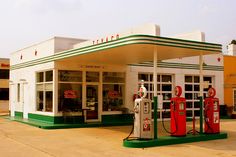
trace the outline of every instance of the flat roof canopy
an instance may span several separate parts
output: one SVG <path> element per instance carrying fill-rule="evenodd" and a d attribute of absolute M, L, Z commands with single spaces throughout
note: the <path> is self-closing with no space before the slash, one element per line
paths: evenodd
<path fill-rule="evenodd" d="M 93 43 L 89 46 L 69 50 L 57 53 L 53 55 L 38 59 L 15 65 L 12 65 L 11 70 L 19 68 L 41 64 L 53 61 L 66 62 L 75 62 L 85 64 L 114 64 L 123 65 L 139 63 L 149 61 L 153 61 L 153 53 L 156 48 L 158 55 L 158 60 L 161 60 L 178 58 L 203 55 L 212 54 L 216 54 L 221 53 L 222 49 L 222 45 L 218 44 L 177 39 L 145 35 L 130 35 L 132 36 L 123 37 L 116 40 L 111 41 L 93 45 Z"/>
<path fill-rule="evenodd" d="M 75 50 L 75 55 L 72 57 L 63 58 L 62 62 L 63 61 L 74 61 L 85 64 L 86 63 L 109 64 L 115 64 L 124 65 L 144 62 L 147 61 L 153 61 L 153 53 L 156 48 L 158 55 L 158 60 L 172 59 L 177 58 L 195 56 L 210 54 L 214 54 L 221 53 L 221 45 L 217 44 L 208 43 L 183 40 L 159 37 L 154 36 L 140 35 L 133 35 L 115 40 L 107 43 L 103 43 L 87 47 L 87 48 Z"/>

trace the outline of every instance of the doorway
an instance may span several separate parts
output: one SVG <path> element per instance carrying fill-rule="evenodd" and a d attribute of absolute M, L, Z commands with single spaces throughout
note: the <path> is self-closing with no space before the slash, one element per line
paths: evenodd
<path fill-rule="evenodd" d="M 99 85 L 97 84 L 88 84 L 90 85 L 86 85 L 86 108 L 88 109 L 86 113 L 86 121 L 99 121 L 99 92 L 98 94 L 99 89 Z"/>

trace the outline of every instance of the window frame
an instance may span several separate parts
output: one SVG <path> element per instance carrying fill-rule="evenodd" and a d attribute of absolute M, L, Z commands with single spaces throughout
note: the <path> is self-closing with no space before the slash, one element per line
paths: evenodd
<path fill-rule="evenodd" d="M 78 108 L 78 112 L 83 112 L 81 111 L 83 107 L 83 76 L 84 74 L 82 70 L 64 70 L 60 69 L 59 71 L 58 69 L 58 73 L 56 77 L 58 77 L 57 87 L 58 86 L 56 93 L 57 91 L 57 103 L 58 101 L 57 110 L 58 112 L 62 112 L 63 110 L 64 109 L 58 107 L 62 107 L 60 105 L 59 97 L 60 99 L 59 93 L 60 95 L 59 90 L 59 85 L 62 84 L 72 84 L 72 85 L 74 84 L 79 85 L 77 84 L 81 85 L 81 90 L 82 88 L 81 95 L 82 106 L 81 110 L 79 109 Z M 68 71 L 77 72 L 81 73 L 81 81 L 61 81 L 60 78 L 60 72 L 62 71 Z"/>
<path fill-rule="evenodd" d="M 170 103 L 170 100 L 173 95 L 174 81 L 174 74 L 170 73 L 158 73 L 157 76 L 157 95 L 163 95 L 163 108 L 164 110 L 157 110 L 158 116 L 160 119 L 164 116 L 166 117 L 164 118 L 170 118 L 170 107 L 166 107 L 166 109 L 164 103 Z M 144 87 L 146 83 L 147 85 L 148 83 L 147 94 L 147 98 L 152 100 L 153 103 L 154 90 L 153 75 L 153 73 L 147 73 L 139 72 L 138 75 L 138 82 L 140 83 L 141 81 L 139 75 L 148 75 L 148 81 L 145 81 L 144 79 Z M 162 91 L 163 85 L 171 85 L 171 90 L 169 91 Z M 171 77 L 171 81 L 167 82 L 163 82 L 163 76 L 164 76 L 167 75 Z M 171 95 L 171 97 L 167 99 L 164 99 L 164 94 L 165 94 Z M 139 84 L 138 86 L 138 90 L 141 86 L 141 84 Z M 165 115 L 163 115 L 164 111 L 165 109 Z M 153 108 L 152 107 L 152 112 L 154 112 Z M 153 90 L 150 90 L 151 89 Z"/>
<path fill-rule="evenodd" d="M 36 93 L 36 106 L 35 110 L 38 112 L 43 112 L 52 113 L 54 110 L 54 95 L 53 97 L 54 89 L 53 85 L 54 79 L 54 77 L 55 73 L 53 69 L 46 69 L 48 70 L 41 71 L 37 71 L 36 74 L 36 89 L 35 87 Z M 46 106 L 47 106 L 46 103 L 46 92 L 52 92 L 52 106 L 51 111 L 47 111 Z M 39 105 L 38 102 L 38 92 L 41 92 L 39 91 L 43 92 L 43 106 L 42 110 L 38 110 Z M 52 80 L 50 81 L 46 81 L 46 73 L 52 71 Z M 38 83 L 38 74 L 41 74 L 39 73 L 43 73 L 43 79 L 42 83 L 40 80 Z M 39 85 L 42 85 L 42 90 L 38 90 L 37 86 Z M 47 89 L 46 87 L 47 85 L 51 85 L 51 89 Z"/>
<path fill-rule="evenodd" d="M 191 114 L 192 116 L 191 116 L 186 115 L 187 118 L 193 118 L 191 117 L 196 114 L 194 113 L 200 110 L 200 105 L 198 105 L 196 104 L 200 101 L 197 99 L 200 94 L 200 76 L 198 75 L 185 74 L 184 77 L 184 92 L 185 90 L 184 96 L 186 99 L 186 113 L 188 113 L 192 112 Z M 211 82 L 208 83 L 208 88 L 213 86 L 214 84 L 214 76 L 212 75 L 204 75 L 203 78 L 203 82 L 205 77 L 206 79 L 207 77 L 211 78 Z M 190 85 L 192 86 L 192 90 L 186 90 L 186 85 Z M 192 98 L 191 99 L 187 99 L 186 94 L 192 94 Z M 191 82 L 186 82 L 186 77 L 191 77 Z M 197 85 L 199 86 L 199 90 L 195 90 L 195 86 Z M 203 94 L 205 97 L 207 93 L 207 91 L 203 91 Z M 191 107 L 187 107 L 187 106 L 190 102 L 191 103 Z M 195 82 L 195 78 L 198 78 L 198 82 Z M 207 89 L 203 87 L 203 90 L 205 89 Z M 200 116 L 196 116 L 194 117 L 198 117 Z"/>
<path fill-rule="evenodd" d="M 126 92 L 125 88 L 126 82 L 126 73 L 124 72 L 107 71 L 106 71 L 103 71 L 102 74 L 102 86 L 101 84 L 102 88 L 102 111 L 103 113 L 112 112 L 121 111 L 119 110 L 103 110 L 104 108 L 104 94 L 103 96 L 104 89 L 104 85 L 118 85 L 122 87 L 123 88 L 122 91 L 122 104 L 119 106 L 124 106 L 125 102 L 125 98 Z M 124 78 L 123 82 L 114 82 L 104 81 L 104 73 L 122 73 L 122 74 Z"/>

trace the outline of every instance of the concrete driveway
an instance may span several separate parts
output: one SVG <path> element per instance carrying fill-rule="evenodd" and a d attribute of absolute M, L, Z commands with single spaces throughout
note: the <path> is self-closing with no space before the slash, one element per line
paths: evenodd
<path fill-rule="evenodd" d="M 59 129 L 57 130 L 45 130 L 5 119 L 0 117 L 0 157 L 46 157 L 50 156 L 63 157 L 100 157 L 98 156 L 107 157 L 141 157 L 145 156 L 150 157 L 169 157 L 173 156 L 180 157 L 199 157 L 203 156 L 212 157 L 229 157 L 236 156 L 236 120 L 223 120 L 221 124 L 222 130 L 228 132 L 228 139 L 203 142 L 189 143 L 185 144 L 147 148 L 143 149 L 137 148 L 126 148 L 122 146 L 122 141 L 128 134 L 130 132 L 131 126 L 123 126 L 96 128 Z"/>

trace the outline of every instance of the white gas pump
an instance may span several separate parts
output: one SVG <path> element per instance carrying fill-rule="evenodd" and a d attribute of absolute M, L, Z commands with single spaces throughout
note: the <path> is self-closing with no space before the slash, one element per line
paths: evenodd
<path fill-rule="evenodd" d="M 139 91 L 139 96 L 142 98 L 139 98 L 135 99 L 134 114 L 135 112 L 134 125 L 134 137 L 145 139 L 151 139 L 153 134 L 152 131 L 153 131 L 152 124 L 152 101 L 149 99 L 145 98 L 147 94 L 146 88 L 144 86 L 142 81 Z"/>

